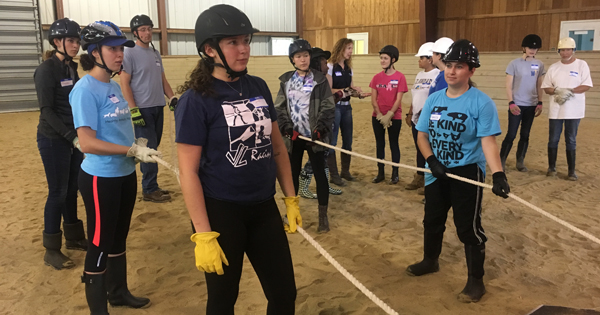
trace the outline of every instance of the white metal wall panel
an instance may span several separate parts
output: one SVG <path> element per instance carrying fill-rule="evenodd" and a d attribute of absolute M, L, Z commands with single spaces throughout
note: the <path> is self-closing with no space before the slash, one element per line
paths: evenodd
<path fill-rule="evenodd" d="M 6 1 L 0 0 L 0 112 L 27 110 L 38 108 L 38 104 L 33 77 L 33 73 L 41 61 L 41 45 L 38 9 L 36 0 L 12 0 Z"/>
<path fill-rule="evenodd" d="M 65 17 L 69 17 L 79 23 L 82 27 L 96 20 L 105 20 L 110 21 L 121 27 L 128 27 L 132 17 L 138 14 L 145 14 L 151 17 L 156 27 L 160 26 L 158 25 L 157 0 L 63 0 L 64 12 Z"/>
<path fill-rule="evenodd" d="M 43 30 L 42 35 L 43 43 L 42 41 L 43 51 L 45 51 L 54 49 L 49 43 L 48 38 L 47 40 L 49 31 L 44 31 Z M 160 46 L 160 43 L 159 34 L 155 33 L 153 35 L 153 39 L 152 41 L 156 49 L 158 50 Z M 135 41 L 135 39 L 132 33 L 125 33 L 126 37 Z M 80 50 L 79 54 L 84 53 L 84 51 Z"/>
<path fill-rule="evenodd" d="M 195 42 L 194 34 L 169 34 L 168 46 L 169 48 L 169 55 L 197 55 L 196 43 Z M 267 36 L 253 36 L 251 44 L 251 55 L 254 56 L 266 55 L 270 55 L 270 38 Z"/>
<path fill-rule="evenodd" d="M 167 22 L 168 28 L 193 29 L 196 21 L 201 12 L 214 5 L 224 3 L 232 5 L 245 12 L 251 21 L 254 27 L 264 32 L 296 32 L 296 0 L 207 0 L 203 1 L 193 0 L 167 0 Z"/>
<path fill-rule="evenodd" d="M 42 25 L 46 24 L 50 24 L 55 20 L 54 11 L 53 0 L 38 0 L 39 2 L 41 23 Z"/>

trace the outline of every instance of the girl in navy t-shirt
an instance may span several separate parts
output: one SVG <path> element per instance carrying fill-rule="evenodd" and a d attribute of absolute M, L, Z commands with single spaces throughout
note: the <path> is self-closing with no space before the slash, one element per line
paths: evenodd
<path fill-rule="evenodd" d="M 297 197 L 294 191 L 288 155 L 277 122 L 277 117 L 270 91 L 263 79 L 245 74 L 250 52 L 250 41 L 253 33 L 258 32 L 244 13 L 229 5 L 216 5 L 202 12 L 197 20 L 195 30 L 197 48 L 201 59 L 187 81 L 179 89 L 182 94 L 175 112 L 177 145 L 182 193 L 196 232 L 190 239 L 196 243 L 195 253 L 197 269 L 205 272 L 208 295 L 207 314 L 233 314 L 238 293 L 244 255 L 248 256 L 262 284 L 268 303 L 268 314 L 294 314 L 296 291 L 291 255 L 284 229 L 274 197 L 277 178 L 284 194 L 289 224 L 285 227 L 292 234 L 301 223 Z"/>

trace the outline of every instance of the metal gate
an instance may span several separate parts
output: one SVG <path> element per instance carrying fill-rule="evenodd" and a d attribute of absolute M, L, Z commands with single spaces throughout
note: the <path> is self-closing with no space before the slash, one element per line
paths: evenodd
<path fill-rule="evenodd" d="M 11 112 L 37 109 L 38 105 L 33 76 L 35 70 L 42 60 L 41 32 L 37 0 L 0 0 L 0 112 Z"/>

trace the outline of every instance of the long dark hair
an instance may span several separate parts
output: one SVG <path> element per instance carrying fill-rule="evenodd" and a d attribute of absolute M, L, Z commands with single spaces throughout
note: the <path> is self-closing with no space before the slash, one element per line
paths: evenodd
<path fill-rule="evenodd" d="M 80 62 L 84 71 L 90 71 L 95 66 L 94 61 L 95 61 L 93 56 L 92 55 L 88 53 L 89 54 L 82 54 L 80 57 Z"/>
<path fill-rule="evenodd" d="M 216 96 L 216 93 L 213 87 L 213 83 L 214 79 L 212 75 L 214 68 L 214 59 L 206 54 L 204 53 L 194 69 L 187 76 L 185 83 L 177 88 L 177 92 L 181 94 L 190 89 L 205 96 Z M 214 45 L 219 45 L 215 41 L 211 40 L 201 48 L 204 50 L 208 44 L 212 47 L 217 47 Z"/>

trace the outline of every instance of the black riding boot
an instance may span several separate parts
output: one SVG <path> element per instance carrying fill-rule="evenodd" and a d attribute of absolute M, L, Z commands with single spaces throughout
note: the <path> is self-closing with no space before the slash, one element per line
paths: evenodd
<path fill-rule="evenodd" d="M 407 274 L 411 276 L 421 276 L 426 274 L 433 273 L 439 271 L 439 264 L 438 259 L 441 252 L 442 246 L 443 236 L 443 232 L 441 233 L 424 233 L 424 256 L 422 261 L 412 265 L 408 266 L 406 270 Z"/>
<path fill-rule="evenodd" d="M 126 254 L 114 257 L 108 257 L 107 262 L 106 281 L 106 285 L 108 293 L 108 301 L 113 306 L 125 306 L 135 308 L 140 308 L 149 306 L 150 302 L 149 298 L 137 297 L 133 296 L 128 289 L 127 282 L 127 271 Z"/>
<path fill-rule="evenodd" d="M 85 271 L 82 277 L 81 276 L 82 283 L 85 283 L 85 290 L 86 298 L 91 315 L 109 315 L 107 305 L 107 292 L 105 282 L 105 274 L 86 274 Z"/>
<path fill-rule="evenodd" d="M 44 261 L 46 265 L 50 266 L 57 270 L 73 268 L 75 264 L 70 258 L 66 256 L 61 252 L 62 242 L 62 232 L 54 234 L 48 234 L 43 231 L 43 245 L 46 249 L 44 257 Z"/>
<path fill-rule="evenodd" d="M 87 251 L 88 244 L 85 235 L 83 223 L 80 219 L 76 223 L 68 224 L 63 222 L 64 235 L 65 239 L 65 245 L 67 249 Z"/>
<path fill-rule="evenodd" d="M 377 176 L 373 178 L 372 183 L 378 183 L 384 180 L 385 180 L 384 164 L 378 163 L 378 172 Z"/>
<path fill-rule="evenodd" d="M 552 148 L 548 147 L 548 162 L 549 168 L 548 166 L 547 176 L 556 176 L 557 172 L 556 171 L 556 164 L 557 154 L 558 148 Z"/>
<path fill-rule="evenodd" d="M 342 153 L 341 154 L 341 163 L 342 169 L 341 167 L 340 177 L 346 180 L 351 181 L 356 181 L 356 178 L 350 174 L 349 170 L 352 156 L 348 154 Z"/>
<path fill-rule="evenodd" d="M 508 143 L 507 141 L 503 141 L 502 144 L 500 154 L 501 162 L 503 170 L 504 172 L 506 169 L 505 164 L 508 156 L 512 147 L 512 143 Z"/>
<path fill-rule="evenodd" d="M 516 160 L 517 158 L 516 166 L 517 170 L 522 172 L 526 172 L 529 170 L 525 167 L 524 163 L 524 159 L 527 151 L 528 145 L 528 141 L 519 141 L 516 155 L 517 153 Z"/>
<path fill-rule="evenodd" d="M 486 292 L 483 280 L 484 271 L 485 249 L 485 243 L 480 245 L 465 245 L 465 252 L 468 270 L 468 278 L 466 286 L 458 296 L 459 301 L 466 303 L 478 302 Z"/>
<path fill-rule="evenodd" d="M 576 159 L 576 150 L 567 150 L 566 152 L 567 156 L 568 170 L 568 178 L 569 180 L 574 181 L 578 180 L 578 177 L 575 171 Z"/>
<path fill-rule="evenodd" d="M 319 205 L 318 208 L 318 215 L 319 223 L 317 232 L 320 233 L 325 233 L 330 231 L 327 212 L 329 206 L 325 205 Z"/>
<path fill-rule="evenodd" d="M 327 162 L 330 173 L 330 183 L 332 183 L 338 186 L 342 186 L 342 187 L 346 185 L 345 183 L 340 176 L 338 172 L 338 170 L 336 158 L 336 154 L 335 152 L 332 154 L 330 153 L 327 158 Z"/>

